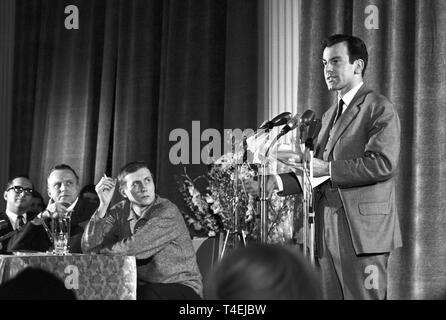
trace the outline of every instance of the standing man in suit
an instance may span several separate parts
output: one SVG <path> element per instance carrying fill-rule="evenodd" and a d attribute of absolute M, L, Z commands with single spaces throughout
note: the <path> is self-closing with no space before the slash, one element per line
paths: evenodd
<path fill-rule="evenodd" d="M 387 268 L 390 252 L 402 245 L 401 236 L 395 197 L 395 179 L 400 149 L 400 121 L 394 106 L 387 98 L 372 91 L 362 82 L 368 62 L 368 53 L 364 43 L 361 39 L 348 35 L 333 35 L 323 41 L 323 56 L 324 76 L 329 91 L 336 91 L 338 103 L 327 110 L 322 117 L 322 128 L 318 136 L 315 150 L 314 169 L 314 177 L 330 176 L 330 179 L 315 189 L 316 229 L 317 233 L 316 250 L 321 270 L 325 299 L 385 299 L 387 294 Z M 295 192 L 297 188 L 296 180 L 287 175 L 281 175 L 284 195 Z"/>

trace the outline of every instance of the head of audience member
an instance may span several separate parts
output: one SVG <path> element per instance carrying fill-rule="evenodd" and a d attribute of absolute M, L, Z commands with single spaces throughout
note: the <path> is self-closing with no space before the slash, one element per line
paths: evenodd
<path fill-rule="evenodd" d="M 4 198 L 6 201 L 6 210 L 7 210 L 18 215 L 22 214 L 29 210 L 31 203 L 32 199 L 33 185 L 28 176 L 24 175 L 20 175 L 11 179 L 7 182 L 6 187 L 4 193 Z"/>
<path fill-rule="evenodd" d="M 83 199 L 88 201 L 93 202 L 99 203 L 99 198 L 95 189 L 95 185 L 93 184 L 88 184 L 81 189 L 79 196 L 80 199 Z"/>
<path fill-rule="evenodd" d="M 318 273 L 304 257 L 292 247 L 276 244 L 250 244 L 250 245 L 236 249 L 225 256 L 214 271 L 205 291 L 206 299 L 237 300 L 306 300 L 321 299 L 321 289 Z"/>
<path fill-rule="evenodd" d="M 76 200 L 79 194 L 80 189 L 79 178 L 74 169 L 68 165 L 64 164 L 60 164 L 53 167 L 50 171 L 47 177 L 47 189 L 49 198 L 55 202 L 71 204 Z"/>
<path fill-rule="evenodd" d="M 118 175 L 119 190 L 122 196 L 130 201 L 134 205 L 141 208 L 147 207 L 153 203 L 155 199 L 155 187 L 152 174 L 145 162 L 137 161 L 126 164 L 120 171 Z"/>
<path fill-rule="evenodd" d="M 34 190 L 33 190 L 31 202 L 31 205 L 29 209 L 30 212 L 38 214 L 39 213 L 45 210 L 45 203 L 43 198 L 41 194 L 38 191 Z"/>
<path fill-rule="evenodd" d="M 73 291 L 66 289 L 63 281 L 48 271 L 38 268 L 32 267 L 28 267 L 20 272 L 17 276 L 6 282 L 0 286 L 0 300 L 76 300 L 76 297 Z"/>
<path fill-rule="evenodd" d="M 328 90 L 333 91 L 338 91 L 343 95 L 362 82 L 368 62 L 368 53 L 365 43 L 360 39 L 353 36 L 341 34 L 336 34 L 327 38 L 322 42 L 323 56 L 322 60 L 324 67 L 324 74 Z"/>

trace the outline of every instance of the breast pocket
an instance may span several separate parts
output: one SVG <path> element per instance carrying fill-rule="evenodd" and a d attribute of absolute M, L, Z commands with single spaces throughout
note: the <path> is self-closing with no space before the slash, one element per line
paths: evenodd
<path fill-rule="evenodd" d="M 385 201 L 387 202 L 369 203 L 359 203 L 359 210 L 360 214 L 365 216 L 370 215 L 388 215 L 390 211 L 390 206 L 389 202 Z"/>

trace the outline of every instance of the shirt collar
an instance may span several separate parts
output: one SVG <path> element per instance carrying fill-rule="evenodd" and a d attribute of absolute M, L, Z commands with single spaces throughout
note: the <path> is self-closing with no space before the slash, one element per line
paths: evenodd
<path fill-rule="evenodd" d="M 67 208 L 67 211 L 73 211 L 75 206 L 76 206 L 77 203 L 79 199 L 79 197 L 77 197 L 73 203 Z"/>
<path fill-rule="evenodd" d="M 364 83 L 363 81 L 360 83 L 345 94 L 342 97 L 338 95 L 338 103 L 341 98 L 344 102 L 344 107 L 348 106 L 351 102 L 356 94 Z"/>
<path fill-rule="evenodd" d="M 16 220 L 17 222 L 17 217 L 18 215 L 7 209 L 6 208 L 5 212 L 9 219 L 11 224 L 15 230 Z M 24 218 L 24 223 L 28 222 L 27 221 L 27 218 L 26 213 L 23 213 L 22 215 Z"/>
<path fill-rule="evenodd" d="M 133 220 L 137 220 L 143 217 L 144 218 L 145 218 L 148 212 L 153 206 L 154 204 L 158 202 L 158 195 L 155 195 L 155 200 L 148 206 L 142 211 L 140 216 L 137 215 L 134 210 L 133 207 L 132 203 L 130 203 L 130 211 L 128 219 L 127 219 L 128 221 Z"/>

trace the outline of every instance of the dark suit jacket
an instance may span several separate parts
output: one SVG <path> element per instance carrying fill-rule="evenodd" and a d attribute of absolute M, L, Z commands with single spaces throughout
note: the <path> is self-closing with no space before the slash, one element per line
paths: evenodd
<path fill-rule="evenodd" d="M 81 244 L 81 240 L 85 227 L 88 223 L 91 217 L 98 207 L 98 203 L 87 200 L 79 199 L 75 207 L 71 216 L 71 223 L 70 238 L 69 242 L 70 246 L 70 252 L 75 253 L 82 253 Z"/>
<path fill-rule="evenodd" d="M 322 128 L 318 136 L 315 151 L 315 157 L 327 161 L 331 161 L 331 182 L 327 182 L 314 191 L 321 193 L 326 193 L 327 187 L 338 200 L 339 206 L 344 208 L 351 235 L 354 248 L 357 254 L 388 252 L 402 245 L 401 235 L 395 197 L 395 178 L 400 149 L 400 123 L 398 115 L 391 102 L 383 96 L 375 93 L 363 85 L 357 93 L 339 120 L 332 126 L 336 114 L 337 106 L 333 106 L 322 116 Z M 284 188 L 289 187 L 291 180 L 285 176 Z M 290 194 L 289 190 L 283 194 Z"/>
<path fill-rule="evenodd" d="M 7 249 L 8 252 L 21 250 L 34 251 L 40 251 L 44 252 L 50 249 L 52 245 L 43 226 L 39 225 L 37 226 L 29 222 L 32 219 L 28 218 L 28 222 L 22 231 L 13 237 L 9 242 Z M 79 199 L 75 207 L 71 216 L 71 223 L 69 244 L 70 246 L 70 252 L 75 253 L 82 253 L 81 246 L 81 240 L 85 226 L 94 212 L 97 208 L 98 204 L 87 200 L 83 200 Z M 49 228 L 51 228 L 51 220 L 47 218 L 46 222 Z"/>
<path fill-rule="evenodd" d="M 3 241 L 2 242 L 2 247 L 1 254 L 8 254 L 14 251 L 20 250 L 33 251 L 41 251 L 41 249 L 44 249 L 50 245 L 50 241 L 44 230 L 37 230 L 33 232 L 28 236 L 29 229 L 32 228 L 32 224 L 30 222 L 36 215 L 35 213 L 27 212 L 27 224 L 24 226 L 11 237 Z M 13 231 L 13 227 L 10 222 L 6 213 L 0 213 L 0 220 L 5 220 L 8 222 L 8 226 L 4 229 L 0 230 L 0 236 L 6 235 L 8 233 Z M 22 240 L 25 235 L 27 241 L 25 242 Z"/>

